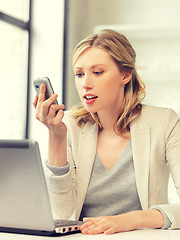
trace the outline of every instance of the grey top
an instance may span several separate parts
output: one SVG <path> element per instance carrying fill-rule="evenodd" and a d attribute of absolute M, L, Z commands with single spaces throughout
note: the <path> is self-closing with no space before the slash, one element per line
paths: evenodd
<path fill-rule="evenodd" d="M 97 154 L 96 155 L 90 181 L 85 199 L 81 213 L 80 220 L 81 220 L 85 217 L 91 216 L 90 217 L 100 216 L 115 215 L 124 213 L 135 210 L 142 210 L 137 190 L 135 176 L 131 143 L 131 139 L 127 145 L 125 149 L 111 170 L 107 170 L 102 164 Z M 64 167 L 56 167 L 51 165 L 46 162 L 47 167 L 56 175 L 60 176 L 67 173 L 70 169 L 69 163 Z M 163 214 L 165 222 L 163 228 L 165 229 L 171 227 L 171 222 L 167 216 L 159 206 L 153 206 L 153 208 L 159 210 Z"/>
<path fill-rule="evenodd" d="M 129 141 L 125 149 L 111 170 L 107 170 L 102 164 L 98 156 L 96 156 L 91 177 L 83 207 L 80 217 L 80 221 L 86 216 L 88 217 L 93 216 L 97 217 L 100 216 L 115 215 L 124 213 L 135 210 L 142 210 L 138 195 L 137 190 L 133 164 L 132 157 L 131 143 Z"/>

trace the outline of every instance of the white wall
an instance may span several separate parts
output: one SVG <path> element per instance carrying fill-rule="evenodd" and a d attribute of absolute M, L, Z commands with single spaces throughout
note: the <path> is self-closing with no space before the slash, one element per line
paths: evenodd
<path fill-rule="evenodd" d="M 32 40 L 31 38 L 32 45 L 31 68 L 31 82 L 35 79 L 42 76 L 47 76 L 51 79 L 53 86 L 55 92 L 58 93 L 59 97 L 58 101 L 61 102 L 62 100 L 62 72 L 63 40 L 63 29 L 64 7 L 64 0 L 34 0 L 32 4 Z M 46 158 L 47 150 L 47 142 L 48 136 L 46 127 L 44 126 L 34 118 L 35 111 L 31 103 L 32 103 L 35 95 L 35 91 L 31 83 L 31 95 L 30 108 L 31 106 L 30 115 L 30 138 L 36 139 L 39 142 L 42 156 L 44 158 Z"/>

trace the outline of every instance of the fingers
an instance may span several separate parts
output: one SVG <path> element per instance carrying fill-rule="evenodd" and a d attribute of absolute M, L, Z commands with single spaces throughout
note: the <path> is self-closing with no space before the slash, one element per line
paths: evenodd
<path fill-rule="evenodd" d="M 84 218 L 83 221 L 85 222 L 80 228 L 82 234 L 91 234 L 89 235 L 99 234 L 103 233 L 107 235 L 116 233 L 122 231 L 121 227 L 118 223 L 116 216 L 103 216 L 105 217 L 89 218 Z"/>
<path fill-rule="evenodd" d="M 36 109 L 35 117 L 39 120 L 44 123 L 46 123 L 46 119 L 49 118 L 51 118 L 50 119 L 55 117 L 58 115 L 58 117 L 62 118 L 63 116 L 63 112 L 59 113 L 59 111 L 64 109 L 65 107 L 64 105 L 60 105 L 54 104 L 55 100 L 57 99 L 58 95 L 54 93 L 54 94 L 50 95 L 52 96 L 46 100 L 45 101 L 46 86 L 45 84 L 41 84 L 40 90 L 39 93 L 39 99 L 36 94 L 36 96 L 34 101 L 33 104 Z M 58 112 L 59 114 L 57 114 Z"/>
<path fill-rule="evenodd" d="M 138 211 L 131 212 L 119 215 L 110 216 L 106 216 L 91 218 L 85 218 L 83 219 L 84 223 L 80 228 L 82 234 L 98 234 L 103 233 L 107 235 L 116 233 L 120 232 L 129 231 L 135 230 L 137 228 L 138 224 L 137 216 L 139 215 Z"/>
<path fill-rule="evenodd" d="M 42 104 L 41 111 L 39 116 L 39 120 L 46 125 L 55 125 L 61 122 L 64 115 L 64 111 L 62 110 L 66 107 L 63 105 L 61 105 L 53 104 L 49 106 L 49 105 L 46 101 Z"/>
<path fill-rule="evenodd" d="M 82 234 L 91 234 L 91 235 L 103 233 L 108 229 L 109 229 L 109 224 L 107 220 L 106 222 L 106 217 L 100 217 L 96 218 L 84 218 L 83 220 L 85 223 L 81 226 L 81 230 Z"/>
<path fill-rule="evenodd" d="M 42 104 L 47 107 L 49 108 L 52 104 L 59 106 L 56 104 L 54 104 L 54 102 L 57 98 L 59 96 L 55 93 L 54 92 L 51 96 L 51 98 L 50 96 L 47 100 L 43 101 L 43 103 Z"/>
<path fill-rule="evenodd" d="M 57 94 L 53 94 L 52 96 L 45 101 L 44 100 L 41 104 L 41 100 L 39 98 L 39 103 L 38 105 L 40 109 L 41 115 L 41 119 L 42 119 L 46 118 L 49 113 L 49 112 L 51 108 L 51 113 L 52 111 L 56 111 L 57 110 L 55 109 L 60 110 L 56 108 L 59 108 L 58 105 L 53 104 L 53 103 L 57 98 Z M 37 110 L 39 110 L 38 108 Z"/>
<path fill-rule="evenodd" d="M 46 85 L 45 84 L 41 84 L 39 93 L 39 97 L 38 101 L 41 103 L 45 101 Z"/>
<path fill-rule="evenodd" d="M 64 115 L 64 111 L 62 110 L 66 107 L 62 104 L 63 105 L 59 105 L 54 103 L 58 96 L 57 94 L 53 94 L 46 100 L 45 101 L 46 95 L 45 97 L 46 89 L 46 85 L 44 84 L 42 84 L 40 88 L 39 95 L 39 99 L 37 95 L 36 96 L 34 100 L 33 104 L 36 110 L 35 115 L 36 119 L 37 119 L 42 123 L 48 128 L 50 132 L 56 136 L 64 138 L 65 137 L 67 132 L 67 128 L 65 124 L 63 123 L 62 119 Z"/>
<path fill-rule="evenodd" d="M 38 98 L 37 93 L 33 102 L 33 105 L 35 109 L 37 106 Z"/>
<path fill-rule="evenodd" d="M 83 222 L 87 222 L 92 220 L 96 218 L 94 217 L 90 217 L 92 218 L 88 217 L 84 217 L 83 220 Z"/>
<path fill-rule="evenodd" d="M 45 84 L 41 84 L 39 93 L 39 97 L 36 96 L 34 101 L 33 104 L 36 109 L 36 113 L 35 115 L 36 119 L 40 120 L 40 117 L 42 104 L 45 100 L 46 85 Z"/>
<path fill-rule="evenodd" d="M 39 105 L 41 109 L 41 112 L 42 112 L 42 116 L 46 116 L 48 114 L 49 111 L 51 106 L 53 106 L 52 109 L 54 109 L 57 108 L 57 110 L 59 110 L 58 108 L 59 108 L 57 104 L 56 105 L 55 104 L 53 104 L 54 102 L 57 99 L 58 95 L 54 93 L 54 94 L 51 95 L 52 96 L 47 99 L 47 100 L 45 100 L 45 92 L 43 92 L 44 89 L 42 88 L 42 91 L 40 90 L 40 92 L 41 93 L 39 98 L 39 101 L 38 102 L 39 102 Z M 53 105 L 55 105 L 54 107 Z"/>
<path fill-rule="evenodd" d="M 112 227 L 110 228 L 105 231 L 104 232 L 105 235 L 110 235 L 121 231 L 116 227 Z"/>
<path fill-rule="evenodd" d="M 48 112 L 49 118 L 52 118 L 62 115 L 63 111 L 60 110 L 62 110 L 66 107 L 62 104 L 63 105 L 52 104 L 49 108 L 49 114 Z"/>

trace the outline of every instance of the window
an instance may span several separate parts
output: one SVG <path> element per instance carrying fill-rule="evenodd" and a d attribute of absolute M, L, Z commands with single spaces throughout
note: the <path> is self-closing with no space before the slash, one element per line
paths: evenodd
<path fill-rule="evenodd" d="M 0 67 L 1 65 L 0 78 L 1 91 L 0 98 L 1 106 L 0 129 L 0 138 L 3 139 L 20 139 L 28 137 L 28 90 L 27 92 L 29 81 L 29 65 L 30 41 L 29 43 L 30 35 L 30 10 L 31 4 L 30 0 L 14 0 L 12 1 L 8 0 L 4 1 L 0 0 L 0 31 L 1 35 L 0 42 Z"/>

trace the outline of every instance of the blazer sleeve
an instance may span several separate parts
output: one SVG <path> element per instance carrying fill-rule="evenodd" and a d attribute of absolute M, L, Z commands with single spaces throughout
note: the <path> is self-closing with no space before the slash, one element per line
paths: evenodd
<path fill-rule="evenodd" d="M 175 186 L 177 191 L 177 193 L 180 198 L 180 121 L 178 117 L 174 111 L 173 110 L 169 110 L 169 114 L 165 115 L 167 122 L 166 120 L 167 126 L 165 126 L 166 136 L 166 161 L 170 171 Z M 180 228 L 180 203 L 172 203 L 170 204 L 158 205 L 165 213 L 171 222 L 172 223 L 169 229 L 176 229 Z M 151 209 L 156 207 L 157 206 L 152 206 Z"/>
<path fill-rule="evenodd" d="M 68 219 L 72 217 L 75 208 L 76 194 L 76 168 L 73 159 L 72 151 L 70 142 L 67 136 L 67 151 L 68 161 L 70 164 L 70 170 L 66 173 L 60 176 L 55 175 L 46 165 L 45 168 L 45 173 L 48 189 L 51 205 L 54 220 L 55 219 Z"/>

